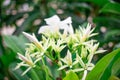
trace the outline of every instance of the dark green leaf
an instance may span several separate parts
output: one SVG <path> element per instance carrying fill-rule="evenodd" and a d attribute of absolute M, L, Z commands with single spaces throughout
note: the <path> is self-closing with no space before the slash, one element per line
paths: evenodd
<path fill-rule="evenodd" d="M 105 40 L 114 41 L 115 40 L 119 42 L 120 38 L 119 39 L 120 34 L 120 30 L 112 30 L 108 31 L 105 35 Z"/>
<path fill-rule="evenodd" d="M 112 68 L 112 75 L 119 75 L 120 73 L 120 57 L 114 64 Z"/>
<path fill-rule="evenodd" d="M 98 80 L 108 80 L 111 75 L 112 71 L 111 73 L 112 67 L 116 61 L 120 58 L 120 48 L 110 53 L 105 56 L 97 63 L 95 67 L 87 76 L 86 80 L 95 80 L 93 79 Z"/>
<path fill-rule="evenodd" d="M 105 5 L 100 11 L 101 12 L 107 12 L 111 13 L 118 14 L 120 15 L 120 4 L 118 3 L 109 3 Z"/>
<path fill-rule="evenodd" d="M 0 55 L 0 59 L 2 63 L 4 66 L 4 67 L 8 67 L 12 61 L 13 62 L 15 59 L 16 53 L 12 52 L 9 52 L 9 54 L 5 54 L 1 56 Z"/>
<path fill-rule="evenodd" d="M 102 6 L 109 2 L 109 0 L 84 0 L 86 1 L 94 3 L 100 6 Z"/>
<path fill-rule="evenodd" d="M 120 21 L 117 16 L 117 18 L 112 17 L 100 16 L 101 17 L 96 17 L 92 20 L 96 23 L 99 23 L 100 24 L 99 27 L 104 26 L 108 28 L 116 28 L 114 29 L 119 28 L 120 29 L 119 23 L 120 25 Z"/>

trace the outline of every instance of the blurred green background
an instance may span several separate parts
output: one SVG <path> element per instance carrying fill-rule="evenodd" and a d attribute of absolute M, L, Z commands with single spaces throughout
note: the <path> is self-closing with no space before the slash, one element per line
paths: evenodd
<path fill-rule="evenodd" d="M 56 14 L 62 19 L 64 19 L 70 16 L 72 17 L 73 25 L 74 29 L 78 28 L 80 26 L 78 25 L 85 26 L 88 22 L 92 24 L 92 27 L 96 27 L 95 32 L 99 32 L 99 35 L 93 38 L 97 39 L 100 43 L 100 47 L 107 50 L 107 52 L 103 54 L 101 54 L 94 56 L 94 62 L 96 62 L 102 57 L 108 53 L 115 49 L 120 48 L 120 1 L 118 0 L 0 0 L 0 48 L 0 80 L 19 80 L 20 77 L 21 79 L 22 80 L 28 80 L 28 76 L 24 76 L 23 79 L 20 76 L 20 71 L 16 72 L 12 69 L 15 67 L 17 59 L 16 55 L 17 51 L 24 54 L 25 50 L 25 43 L 29 41 L 20 33 L 24 31 L 32 34 L 34 32 L 39 39 L 40 39 L 39 35 L 37 34 L 39 27 L 45 24 L 45 23 L 44 19 L 52 16 Z M 119 78 L 120 74 L 118 74 Z"/>

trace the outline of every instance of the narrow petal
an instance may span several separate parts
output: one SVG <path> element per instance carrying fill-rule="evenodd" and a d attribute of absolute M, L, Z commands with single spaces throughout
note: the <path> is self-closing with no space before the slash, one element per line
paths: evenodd
<path fill-rule="evenodd" d="M 95 54 L 102 53 L 106 52 L 108 50 L 99 50 L 95 52 Z"/>
<path fill-rule="evenodd" d="M 68 49 L 67 54 L 65 58 L 67 62 L 68 65 L 71 65 L 72 63 L 72 56 L 69 50 Z"/>
<path fill-rule="evenodd" d="M 42 46 L 37 39 L 34 34 L 32 35 L 29 34 L 25 32 L 22 33 L 26 36 L 24 37 L 26 37 L 33 43 L 40 49 L 44 51 L 43 47 Z"/>
<path fill-rule="evenodd" d="M 20 59 L 29 65 L 32 66 L 34 65 L 31 61 L 21 54 L 19 53 L 17 53 L 19 57 L 19 59 Z"/>
<path fill-rule="evenodd" d="M 71 70 L 74 72 L 80 72 L 84 70 L 84 68 L 79 68 L 81 69 L 77 69 Z"/>
<path fill-rule="evenodd" d="M 22 74 L 22 76 L 26 74 L 31 68 L 30 66 L 29 68 L 25 70 Z"/>
<path fill-rule="evenodd" d="M 21 62 L 20 64 L 19 62 L 15 68 L 15 70 L 20 68 L 20 67 L 24 65 L 24 62 Z M 27 66 L 26 63 L 25 65 Z"/>
<path fill-rule="evenodd" d="M 92 36 L 98 35 L 98 33 L 94 33 L 89 36 L 90 37 L 94 37 Z"/>
<path fill-rule="evenodd" d="M 83 61 L 79 55 L 77 53 L 76 56 L 76 60 L 78 60 L 81 66 L 84 68 L 85 65 Z"/>
<path fill-rule="evenodd" d="M 61 70 L 69 66 L 67 65 L 63 65 L 65 66 L 61 66 L 58 70 Z"/>
<path fill-rule="evenodd" d="M 78 63 L 77 59 L 76 61 L 75 61 L 71 64 L 74 65 Z"/>
<path fill-rule="evenodd" d="M 94 67 L 88 67 L 88 69 L 87 70 L 91 71 Z"/>
<path fill-rule="evenodd" d="M 60 60 L 66 64 L 68 63 L 66 60 L 61 58 Z"/>
<path fill-rule="evenodd" d="M 87 70 L 85 70 L 83 75 L 82 80 L 86 80 L 85 79 L 87 75 Z"/>
<path fill-rule="evenodd" d="M 38 41 L 35 36 L 33 36 L 25 32 L 22 33 L 26 36 L 24 37 L 28 38 L 31 42 L 37 42 Z"/>

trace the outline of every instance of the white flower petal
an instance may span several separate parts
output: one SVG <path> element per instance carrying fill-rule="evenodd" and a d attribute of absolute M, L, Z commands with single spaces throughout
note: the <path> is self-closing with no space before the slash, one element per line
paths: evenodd
<path fill-rule="evenodd" d="M 87 70 L 91 71 L 94 67 L 88 67 Z"/>
<path fill-rule="evenodd" d="M 69 34 L 73 34 L 73 32 L 74 32 L 71 24 L 72 22 L 71 17 L 69 17 L 66 19 L 62 21 L 60 21 L 60 18 L 56 15 L 55 15 L 51 17 L 46 19 L 45 20 L 48 25 L 44 26 L 43 26 L 39 29 L 38 33 L 42 33 L 49 32 L 49 31 L 52 32 L 56 32 L 57 31 L 58 33 L 61 28 L 64 32 L 64 34 L 69 33 Z"/>
<path fill-rule="evenodd" d="M 76 56 L 76 60 L 79 62 L 82 67 L 85 67 L 85 65 L 83 61 L 79 55 L 77 53 Z"/>
<path fill-rule="evenodd" d="M 65 66 L 61 66 L 58 70 L 61 70 L 69 66 L 67 65 L 63 65 Z"/>
<path fill-rule="evenodd" d="M 51 17 L 46 19 L 45 20 L 48 25 L 55 25 L 60 22 L 60 18 L 56 15 L 55 15 Z"/>
<path fill-rule="evenodd" d="M 38 31 L 38 34 L 46 32 L 50 30 L 51 30 L 51 26 L 46 26 L 48 25 L 44 26 L 41 26 Z"/>
<path fill-rule="evenodd" d="M 25 32 L 22 33 L 26 36 L 24 37 L 28 38 L 31 42 L 35 43 L 33 42 L 38 42 L 38 41 L 35 36 L 33 36 Z"/>
<path fill-rule="evenodd" d="M 81 69 L 77 69 L 71 70 L 74 72 L 80 72 L 84 70 L 83 68 L 79 68 Z"/>
<path fill-rule="evenodd" d="M 84 70 L 84 74 L 83 75 L 82 80 L 86 80 L 85 79 L 87 75 L 87 70 Z"/>
<path fill-rule="evenodd" d="M 61 58 L 60 60 L 66 64 L 68 63 L 66 60 Z"/>
<path fill-rule="evenodd" d="M 30 66 L 29 68 L 25 70 L 22 74 L 22 76 L 26 74 L 31 68 Z"/>
<path fill-rule="evenodd" d="M 68 18 L 60 22 L 67 24 L 71 24 L 72 22 L 71 17 L 68 17 Z"/>
<path fill-rule="evenodd" d="M 29 34 L 25 32 L 22 33 L 26 36 L 24 37 L 26 37 L 33 43 L 40 49 L 44 51 L 44 48 L 43 47 L 37 39 L 34 34 L 32 35 Z"/>
<path fill-rule="evenodd" d="M 99 50 L 95 52 L 95 54 L 102 53 L 106 52 L 108 50 Z"/>

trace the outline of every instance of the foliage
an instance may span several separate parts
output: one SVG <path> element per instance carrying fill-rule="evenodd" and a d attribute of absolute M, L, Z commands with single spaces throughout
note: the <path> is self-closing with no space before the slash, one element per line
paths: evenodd
<path fill-rule="evenodd" d="M 116 66 L 117 65 L 118 65 L 120 64 L 116 61 L 118 60 L 120 59 L 120 56 L 119 52 L 120 54 L 120 49 L 118 49 L 114 51 L 105 56 L 97 63 L 95 67 L 88 75 L 86 80 L 90 80 L 94 79 L 99 80 L 108 80 L 110 77 L 112 75 L 115 75 L 116 72 L 113 74 L 112 73 L 112 69 L 114 72 L 115 68 L 113 68 L 114 63 Z M 120 71 L 119 68 L 120 67 L 115 67 L 119 70 L 117 71 Z M 116 62 L 117 62 L 116 65 L 115 62 Z"/>
<path fill-rule="evenodd" d="M 25 31 L 28 32 L 35 32 L 36 35 L 38 39 L 41 40 L 41 37 L 38 37 L 39 35 L 37 34 L 39 26 L 43 25 L 44 23 L 43 19 L 51 16 L 55 14 L 59 15 L 61 19 L 63 19 L 69 16 L 73 17 L 72 18 L 73 24 L 74 29 L 78 28 L 78 24 L 79 26 L 80 24 L 84 26 L 86 25 L 86 22 L 88 22 L 92 24 L 92 27 L 96 27 L 95 32 L 99 32 L 99 36 L 93 37 L 101 43 L 100 46 L 101 47 L 107 50 L 108 51 L 104 54 L 95 55 L 93 59 L 94 64 L 95 63 L 105 55 L 115 49 L 120 48 L 120 25 L 119 27 L 120 21 L 120 10 L 119 5 L 120 7 L 120 2 L 117 0 L 69 0 L 10 0 L 10 1 L 10 3 L 4 3 L 7 1 L 9 1 L 9 0 L 0 0 L 0 6 L 1 4 L 0 11 L 1 9 L 0 20 L 0 72 L 0 79 L 6 78 L 6 75 L 9 79 L 10 80 L 16 80 L 16 79 L 12 74 L 16 73 L 13 70 L 13 66 L 11 68 L 11 65 L 14 65 L 15 67 L 17 59 L 16 58 L 16 52 L 20 52 L 24 54 L 25 52 L 25 47 L 26 47 L 24 43 L 25 43 L 29 42 L 22 36 L 21 38 L 21 32 Z M 3 33 L 5 32 L 4 30 L 5 26 L 7 28 L 15 28 L 15 31 L 11 34 L 15 36 L 9 36 Z M 119 70 L 119 66 L 117 69 L 115 65 L 118 65 L 119 59 L 117 63 L 116 61 L 113 67 L 115 67 L 113 71 L 112 69 L 112 73 L 114 73 L 114 71 L 118 71 L 116 75 L 111 77 L 111 79 L 113 78 L 119 77 L 120 75 Z M 53 67 L 49 66 L 53 72 L 51 73 L 55 73 L 57 74 L 53 74 L 57 77 L 59 72 L 55 71 L 56 67 L 56 65 L 51 66 Z M 20 69 L 20 72 L 23 72 L 24 69 Z M 8 30 L 7 33 L 9 34 L 11 33 L 8 32 L 12 30 Z M 41 73 L 40 75 L 44 73 L 44 71 L 39 73 Z M 28 73 L 29 76 L 32 73 Z M 21 75 L 17 73 L 19 76 Z M 65 51 L 64 49 L 63 53 Z"/>

